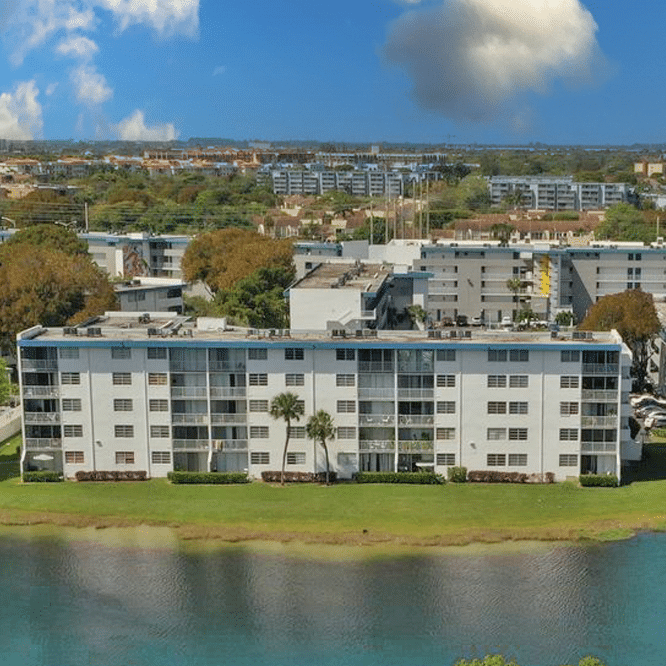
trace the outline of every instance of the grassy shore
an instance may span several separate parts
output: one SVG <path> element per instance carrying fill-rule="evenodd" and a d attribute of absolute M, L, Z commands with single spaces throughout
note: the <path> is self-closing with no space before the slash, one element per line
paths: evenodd
<path fill-rule="evenodd" d="M 184 538 L 214 538 L 236 541 L 249 539 L 340 544 L 370 544 L 385 543 L 439 546 L 508 540 L 604 540 L 625 537 L 640 529 L 666 530 L 666 481 L 642 481 L 617 489 L 584 489 L 570 483 L 541 486 L 468 484 L 437 486 L 365 485 L 343 484 L 327 487 L 306 484 L 282 487 L 258 483 L 240 486 L 177 486 L 160 479 L 133 483 L 91 483 L 23 484 L 9 473 L 0 482 L 0 524 L 49 523 L 76 526 L 118 526 L 144 524 L 175 527 Z M 0 450 L 0 470 L 10 470 L 18 442 L 14 441 Z"/>

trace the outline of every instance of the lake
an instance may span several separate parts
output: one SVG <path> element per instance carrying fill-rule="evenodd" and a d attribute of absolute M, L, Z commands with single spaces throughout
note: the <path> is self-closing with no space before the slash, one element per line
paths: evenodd
<path fill-rule="evenodd" d="M 196 550 L 178 542 L 168 530 L 97 531 L 98 538 L 58 538 L 38 529 L 4 529 L 0 533 L 0 584 L 4 594 L 0 610 L 0 636 L 3 666 L 189 666 L 231 664 L 235 666 L 418 665 L 452 665 L 457 659 L 499 652 L 525 666 L 545 666 L 575 663 L 584 655 L 595 654 L 609 666 L 663 666 L 666 656 L 666 535 L 643 535 L 628 541 L 592 546 L 535 545 L 512 550 L 494 547 L 378 556 L 376 551 L 300 550 L 278 545 L 264 548 L 236 546 Z"/>

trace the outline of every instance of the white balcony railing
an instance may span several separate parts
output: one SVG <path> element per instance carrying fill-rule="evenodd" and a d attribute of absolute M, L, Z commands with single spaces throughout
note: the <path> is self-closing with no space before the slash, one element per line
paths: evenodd
<path fill-rule="evenodd" d="M 585 428 L 592 427 L 612 427 L 618 425 L 618 416 L 581 416 L 581 426 Z"/>
<path fill-rule="evenodd" d="M 172 424 L 199 425 L 204 425 L 208 424 L 208 414 L 172 414 Z"/>
<path fill-rule="evenodd" d="M 208 450 L 210 447 L 210 443 L 208 439 L 203 440 L 189 439 L 177 439 L 173 441 L 173 450 L 195 450 L 199 451 L 204 450 Z"/>
<path fill-rule="evenodd" d="M 414 426 L 425 426 L 434 424 L 434 415 L 399 415 L 399 425 Z"/>
<path fill-rule="evenodd" d="M 359 372 L 364 373 L 394 373 L 394 364 L 391 362 L 383 362 L 379 361 L 375 362 L 369 361 L 360 361 L 358 365 Z"/>
<path fill-rule="evenodd" d="M 247 440 L 221 440 L 216 443 L 216 448 L 225 451 L 230 451 L 247 450 L 248 446 Z"/>
<path fill-rule="evenodd" d="M 390 426 L 395 424 L 395 416 L 391 414 L 361 414 L 359 417 L 359 425 L 364 426 Z"/>
<path fill-rule="evenodd" d="M 27 399 L 38 398 L 58 398 L 60 395 L 60 391 L 58 387 L 50 386 L 24 386 L 23 393 L 23 397 Z"/>
<path fill-rule="evenodd" d="M 585 454 L 589 453 L 608 452 L 616 452 L 617 448 L 617 444 L 614 442 L 581 442 L 581 453 Z"/>
<path fill-rule="evenodd" d="M 617 375 L 619 372 L 619 368 L 618 364 L 587 364 L 583 363 L 582 370 L 583 374 L 602 375 Z"/>
<path fill-rule="evenodd" d="M 201 397 L 205 398 L 207 395 L 207 391 L 206 387 L 171 387 L 171 394 L 172 398 L 194 398 Z"/>
<path fill-rule="evenodd" d="M 426 388 L 428 389 L 402 389 L 398 388 L 398 398 L 401 399 L 419 400 L 426 399 L 433 399 L 434 395 L 434 389 Z"/>
<path fill-rule="evenodd" d="M 54 370 L 54 371 L 58 369 L 58 363 L 57 359 L 49 359 L 45 360 L 41 359 L 22 359 L 21 364 L 22 370 Z"/>
<path fill-rule="evenodd" d="M 39 413 L 35 412 L 25 412 L 24 415 L 24 422 L 27 424 L 56 423 L 60 422 L 60 414 L 56 412 Z"/>
<path fill-rule="evenodd" d="M 26 450 L 60 449 L 62 448 L 62 440 L 55 438 L 25 438 L 25 446 Z"/>
<path fill-rule="evenodd" d="M 212 424 L 245 424 L 247 421 L 247 414 L 243 413 L 233 414 L 223 414 L 215 413 L 210 416 Z"/>
<path fill-rule="evenodd" d="M 395 390 L 392 388 L 358 388 L 358 397 L 360 400 L 385 399 L 393 400 L 395 396 Z"/>
<path fill-rule="evenodd" d="M 399 443 L 399 451 L 406 452 L 434 452 L 434 442 L 429 440 L 401 440 Z"/>
<path fill-rule="evenodd" d="M 388 440 L 360 440 L 359 443 L 359 451 L 395 451 L 395 442 Z"/>
<path fill-rule="evenodd" d="M 247 389 L 244 387 L 210 387 L 210 394 L 211 398 L 239 397 L 245 397 L 247 394 Z"/>
<path fill-rule="evenodd" d="M 581 395 L 582 401 L 611 402 L 616 402 L 618 398 L 618 394 L 617 390 L 589 390 L 583 389 Z"/>

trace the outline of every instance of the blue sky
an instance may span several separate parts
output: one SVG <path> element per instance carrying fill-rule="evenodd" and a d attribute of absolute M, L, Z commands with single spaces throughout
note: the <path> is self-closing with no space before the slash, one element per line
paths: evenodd
<path fill-rule="evenodd" d="M 0 0 L 1 65 L 0 70 L 0 138 L 166 139 L 196 136 L 270 140 L 307 139 L 341 142 L 482 142 L 609 143 L 666 142 L 662 113 L 666 99 L 661 47 L 666 6 L 656 0 L 644 0 L 634 10 L 616 0 L 364 0 L 330 2 L 257 0 L 231 3 L 226 0 Z"/>

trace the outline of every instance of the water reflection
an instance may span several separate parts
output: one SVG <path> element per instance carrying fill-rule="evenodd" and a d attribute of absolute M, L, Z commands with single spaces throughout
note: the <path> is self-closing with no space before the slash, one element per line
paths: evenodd
<path fill-rule="evenodd" d="M 210 553 L 187 552 L 166 542 L 152 548 L 149 541 L 122 545 L 34 537 L 27 539 L 0 537 L 0 584 L 12 600 L 0 609 L 0 638 L 4 664 L 132 665 L 267 664 L 359 664 L 452 664 L 456 659 L 499 651 L 525 666 L 576 663 L 583 654 L 595 653 L 611 666 L 630 663 L 661 664 L 666 642 L 660 630 L 666 586 L 666 537 L 654 535 L 616 544 L 586 548 L 562 547 L 510 554 L 416 556 L 345 561 L 324 561 L 237 548 Z"/>

